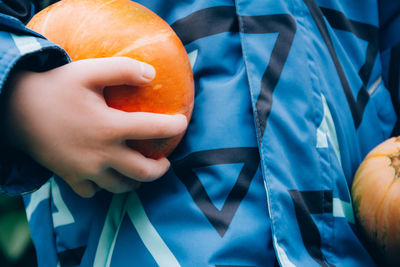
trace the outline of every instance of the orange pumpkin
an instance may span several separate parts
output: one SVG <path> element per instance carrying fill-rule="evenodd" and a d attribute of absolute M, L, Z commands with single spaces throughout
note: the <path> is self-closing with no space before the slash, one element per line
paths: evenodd
<path fill-rule="evenodd" d="M 154 66 L 156 70 L 156 77 L 149 85 L 135 87 L 127 86 L 105 87 L 104 94 L 107 104 L 112 107 L 129 112 L 147 112 L 167 114 L 184 114 L 190 120 L 193 107 L 194 87 L 192 71 L 187 54 L 180 40 L 167 23 L 150 10 L 137 3 L 127 0 L 63 0 L 46 8 L 34 16 L 26 27 L 42 34 L 51 41 L 59 45 L 65 49 L 73 61 L 90 58 L 95 58 L 119 56 L 127 56 L 145 62 Z M 148 157 L 157 158 L 167 155 L 176 147 L 183 135 L 174 138 L 138 141 L 130 140 L 128 144 Z"/>
<path fill-rule="evenodd" d="M 363 233 L 372 247 L 372 253 L 377 254 L 387 265 L 400 266 L 400 163 L 400 137 L 389 139 L 379 145 L 370 152 L 361 164 L 356 173 L 352 186 L 352 195 L 355 213 Z"/>

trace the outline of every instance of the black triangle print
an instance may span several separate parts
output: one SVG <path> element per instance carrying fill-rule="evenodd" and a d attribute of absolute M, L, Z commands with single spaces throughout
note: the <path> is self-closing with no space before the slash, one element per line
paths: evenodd
<path fill-rule="evenodd" d="M 233 187 L 236 182 L 236 179 L 241 171 L 243 167 L 244 163 L 231 163 L 227 164 L 210 165 L 205 167 L 197 168 L 192 169 L 196 174 L 203 186 L 207 192 L 214 205 L 218 210 L 222 209 L 226 199 Z M 227 176 L 230 179 L 226 179 Z"/>
<path fill-rule="evenodd" d="M 189 15 L 174 22 L 171 26 L 185 45 L 205 37 L 225 32 L 233 32 L 231 33 L 241 32 L 247 34 L 279 33 L 271 53 L 268 65 L 262 77 L 261 84 L 261 90 L 256 103 L 256 110 L 258 114 L 258 129 L 259 140 L 262 137 L 266 128 L 267 122 L 272 106 L 272 95 L 278 83 L 289 54 L 295 35 L 297 27 L 295 19 L 289 14 L 279 14 L 248 16 L 238 16 L 235 6 L 216 6 L 197 11 Z"/>
<path fill-rule="evenodd" d="M 240 147 L 238 148 L 231 148 L 211 150 L 196 152 L 190 154 L 184 158 L 173 163 L 172 166 L 177 176 L 186 187 L 196 204 L 216 230 L 222 238 L 227 230 L 237 210 L 248 191 L 252 180 L 257 170 L 260 160 L 258 149 L 255 147 Z M 193 169 L 213 165 L 224 164 L 243 163 L 243 166 L 236 181 L 225 202 L 221 210 L 218 210 L 213 203 L 203 185 L 197 176 Z"/>
<path fill-rule="evenodd" d="M 316 0 L 303 0 L 307 6 L 317 26 L 328 49 L 336 69 L 351 111 L 356 129 L 360 126 L 365 108 L 369 100 L 369 94 L 366 87 L 370 79 L 371 75 L 379 50 L 379 30 L 376 26 L 348 19 L 345 14 L 339 11 L 318 6 Z M 357 99 L 354 98 L 348 79 L 334 47 L 333 41 L 326 23 L 325 18 L 332 28 L 353 33 L 357 37 L 368 42 L 365 62 L 359 71 L 359 76 L 363 83 L 357 95 Z"/>
<path fill-rule="evenodd" d="M 74 249 L 70 249 L 63 251 L 59 253 L 58 254 L 59 261 L 61 266 L 75 266 L 80 265 L 84 254 L 86 250 L 86 246 L 82 246 Z"/>

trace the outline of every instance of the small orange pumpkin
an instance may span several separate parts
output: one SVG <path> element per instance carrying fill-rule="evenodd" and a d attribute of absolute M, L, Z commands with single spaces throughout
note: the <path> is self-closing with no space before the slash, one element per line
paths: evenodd
<path fill-rule="evenodd" d="M 193 75 L 187 54 L 180 40 L 168 24 L 157 15 L 140 4 L 127 0 L 63 0 L 48 7 L 34 16 L 27 26 L 65 49 L 73 61 L 90 58 L 94 58 L 118 56 L 127 56 L 145 62 L 154 66 L 156 70 L 156 77 L 150 84 L 138 87 L 126 86 L 105 87 L 104 94 L 107 104 L 112 107 L 129 112 L 147 112 L 167 114 L 184 114 L 190 120 L 193 107 L 194 91 Z M 168 155 L 177 146 L 183 135 L 172 138 L 164 139 L 135 141 L 131 140 L 128 144 L 148 157 L 157 158 Z"/>
<path fill-rule="evenodd" d="M 352 187 L 352 195 L 354 208 L 356 217 L 362 232 L 369 242 L 369 244 L 372 248 L 372 253 L 380 257 L 387 265 L 394 266 L 400 266 L 400 163 L 400 137 L 389 139 L 379 145 L 370 152 L 363 161 L 356 172 Z"/>

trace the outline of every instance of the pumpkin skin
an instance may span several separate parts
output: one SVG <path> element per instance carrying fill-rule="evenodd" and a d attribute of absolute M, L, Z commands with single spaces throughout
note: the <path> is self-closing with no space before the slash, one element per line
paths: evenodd
<path fill-rule="evenodd" d="M 386 265 L 395 266 L 400 266 L 400 162 L 400 137 L 388 139 L 379 145 L 370 152 L 363 161 L 357 171 L 352 186 L 352 192 L 353 204 L 357 220 L 363 234 L 366 238 L 373 254 L 379 258 L 378 261 L 384 261 Z"/>
<path fill-rule="evenodd" d="M 73 61 L 91 58 L 98 58 L 118 56 L 126 56 L 152 65 L 156 70 L 156 76 L 152 82 L 143 86 L 120 86 L 106 87 L 103 92 L 107 105 L 128 112 L 146 112 L 166 114 L 184 114 L 189 122 L 192 113 L 194 96 L 194 86 L 192 70 L 186 51 L 178 37 L 166 22 L 157 15 L 140 4 L 127 0 L 63 0 L 48 7 L 35 15 L 29 23 L 27 27 L 41 34 L 51 41 L 63 47 Z M 147 140 L 128 140 L 128 145 L 148 157 L 157 159 L 169 155 L 178 144 L 184 134 L 171 138 Z"/>

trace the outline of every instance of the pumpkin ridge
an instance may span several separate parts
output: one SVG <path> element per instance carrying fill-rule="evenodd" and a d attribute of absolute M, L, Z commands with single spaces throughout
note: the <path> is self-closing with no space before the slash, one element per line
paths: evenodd
<path fill-rule="evenodd" d="M 162 41 L 167 41 L 171 36 L 172 38 L 172 34 L 173 33 L 165 31 L 153 36 L 147 35 L 149 36 L 144 36 L 140 38 L 135 40 L 131 45 L 118 52 L 111 56 L 117 57 L 118 56 L 123 56 L 129 53 L 130 52 L 135 50 L 141 47 L 153 44 Z"/>
<path fill-rule="evenodd" d="M 386 157 L 387 155 L 387 153 L 375 153 L 367 155 L 365 159 L 376 158 L 382 157 Z"/>
<path fill-rule="evenodd" d="M 396 151 L 396 152 L 389 155 L 388 156 L 391 162 L 391 166 L 393 167 L 395 171 L 395 175 L 394 180 L 400 178 L 400 151 Z"/>
<path fill-rule="evenodd" d="M 86 23 L 84 22 L 92 20 L 92 18 L 95 14 L 97 12 L 101 10 L 102 8 L 107 6 L 111 4 L 117 0 L 110 0 L 106 2 L 101 4 L 95 9 L 91 12 L 90 17 L 89 15 L 82 21 L 81 22 L 79 26 L 74 32 L 73 36 L 71 38 L 70 36 L 70 41 L 74 41 L 76 37 L 80 35 L 82 30 L 86 30 L 84 28 Z"/>
<path fill-rule="evenodd" d="M 44 36 L 46 34 L 46 30 L 48 25 L 49 20 L 54 16 L 52 16 L 54 12 L 50 12 L 52 11 L 48 12 L 47 12 L 46 16 L 45 16 L 43 24 L 40 31 L 41 31 Z"/>
<path fill-rule="evenodd" d="M 384 202 L 386 198 L 386 197 L 391 189 L 392 185 L 396 182 L 397 178 L 395 178 L 387 187 L 379 202 L 378 206 L 375 212 L 375 225 L 378 225 L 378 220 L 383 220 L 386 218 L 381 218 L 379 215 L 381 211 L 384 207 Z M 380 241 L 382 241 L 377 243 L 381 244 L 385 244 L 386 233 L 386 229 L 384 229 L 381 237 L 380 236 Z M 376 235 L 374 240 L 378 240 L 378 235 Z M 384 224 L 384 228 L 386 227 L 386 224 Z"/>

